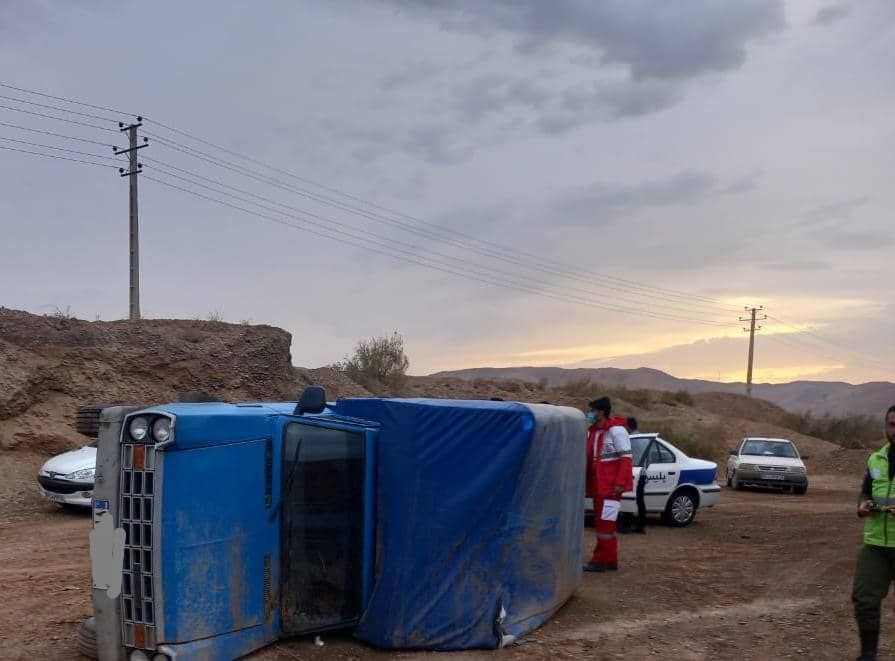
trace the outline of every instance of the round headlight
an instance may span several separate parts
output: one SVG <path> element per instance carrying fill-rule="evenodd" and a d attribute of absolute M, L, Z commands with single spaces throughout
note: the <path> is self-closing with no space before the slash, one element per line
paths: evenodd
<path fill-rule="evenodd" d="M 163 443 L 168 441 L 171 436 L 171 420 L 165 417 L 161 417 L 156 419 L 152 426 L 152 437 L 158 442 Z"/>
<path fill-rule="evenodd" d="M 129 657 L 130 661 L 149 661 L 148 655 L 144 652 L 140 650 L 134 650 Z"/>
<path fill-rule="evenodd" d="M 161 653 L 157 653 L 152 657 L 152 661 L 170 661 L 169 657 L 166 655 Z"/>
<path fill-rule="evenodd" d="M 149 431 L 149 424 L 147 418 L 143 417 L 136 417 L 130 422 L 129 429 L 130 434 L 133 439 L 141 443 L 146 437 Z"/>

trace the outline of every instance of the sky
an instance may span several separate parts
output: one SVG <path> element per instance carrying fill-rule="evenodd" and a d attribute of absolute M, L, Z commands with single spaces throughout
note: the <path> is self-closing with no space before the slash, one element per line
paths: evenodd
<path fill-rule="evenodd" d="M 895 309 L 890 277 L 895 201 L 895 3 L 792 0 L 687 1 L 593 0 L 382 0 L 126 3 L 41 1 L 0 5 L 0 159 L 0 305 L 41 314 L 66 313 L 90 320 L 125 319 L 128 313 L 128 189 L 111 146 L 126 146 L 117 124 L 144 117 L 139 188 L 142 316 L 272 324 L 293 334 L 293 363 L 313 368 L 349 355 L 359 339 L 401 332 L 414 375 L 467 367 L 527 365 L 653 367 L 679 376 L 738 382 L 745 379 L 749 307 L 761 306 L 755 342 L 754 381 L 839 380 L 854 383 L 894 379 Z M 82 163 L 23 151 L 89 161 Z"/>

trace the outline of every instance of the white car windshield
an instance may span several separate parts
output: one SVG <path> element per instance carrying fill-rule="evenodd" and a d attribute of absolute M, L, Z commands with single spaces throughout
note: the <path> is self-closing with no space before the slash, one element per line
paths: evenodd
<path fill-rule="evenodd" d="M 747 440 L 743 446 L 741 454 L 746 455 L 754 455 L 793 458 L 798 457 L 795 447 L 789 442 L 761 440 Z"/>

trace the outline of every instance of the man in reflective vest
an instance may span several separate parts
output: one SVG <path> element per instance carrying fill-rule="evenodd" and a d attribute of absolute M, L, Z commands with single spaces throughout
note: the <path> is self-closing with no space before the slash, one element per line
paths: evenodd
<path fill-rule="evenodd" d="M 610 418 L 612 404 L 607 396 L 589 402 L 588 419 L 590 423 L 587 442 L 589 454 L 588 465 L 593 497 L 595 526 L 597 539 L 591 562 L 584 566 L 585 571 L 598 572 L 618 570 L 616 524 L 623 492 L 631 490 L 633 486 L 632 457 L 630 440 L 625 426 L 626 418 Z"/>
<path fill-rule="evenodd" d="M 859 554 L 854 580 L 852 598 L 861 641 L 861 654 L 858 661 L 872 661 L 876 659 L 880 628 L 881 604 L 895 578 L 895 405 L 887 410 L 885 421 L 887 444 L 869 456 L 857 512 L 859 517 L 865 519 L 864 530 L 864 545 Z"/>

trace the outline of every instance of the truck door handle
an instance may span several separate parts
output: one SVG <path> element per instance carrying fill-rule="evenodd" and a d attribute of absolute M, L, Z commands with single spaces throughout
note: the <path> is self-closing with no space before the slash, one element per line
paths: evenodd
<path fill-rule="evenodd" d="M 676 473 L 676 471 L 668 471 L 668 474 L 671 475 L 675 475 Z"/>

